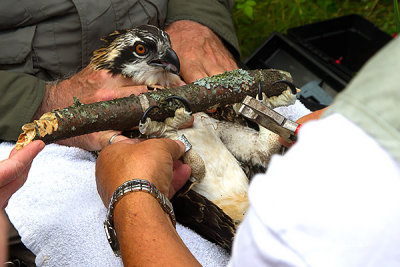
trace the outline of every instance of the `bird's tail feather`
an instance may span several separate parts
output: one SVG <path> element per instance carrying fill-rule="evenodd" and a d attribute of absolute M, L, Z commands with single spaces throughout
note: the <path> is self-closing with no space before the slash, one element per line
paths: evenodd
<path fill-rule="evenodd" d="M 236 228 L 232 219 L 227 215 L 217 206 L 205 197 L 190 189 L 191 185 L 189 181 L 182 190 L 176 194 L 172 200 L 177 221 L 183 225 L 193 230 L 209 241 L 219 245 L 230 253 L 231 251 L 233 239 Z"/>

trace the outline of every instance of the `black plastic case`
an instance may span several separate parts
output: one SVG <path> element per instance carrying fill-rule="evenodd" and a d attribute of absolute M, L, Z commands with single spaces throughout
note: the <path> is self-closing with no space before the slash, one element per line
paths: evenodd
<path fill-rule="evenodd" d="M 300 88 L 305 88 L 304 92 L 300 93 L 300 98 L 305 105 L 312 110 L 324 107 L 336 94 L 342 90 L 367 60 L 392 39 L 391 36 L 380 30 L 372 23 L 358 15 L 349 15 L 338 18 L 289 29 L 287 36 L 277 32 L 272 33 L 244 62 L 249 69 L 268 68 L 275 68 L 290 72 L 296 85 Z"/>
<path fill-rule="evenodd" d="M 375 25 L 361 16 L 354 14 L 303 26 L 289 29 L 288 34 L 289 38 L 293 40 L 323 62 L 327 67 L 347 81 L 350 81 L 353 76 L 358 72 L 364 63 L 393 38 L 390 35 L 382 31 Z"/>

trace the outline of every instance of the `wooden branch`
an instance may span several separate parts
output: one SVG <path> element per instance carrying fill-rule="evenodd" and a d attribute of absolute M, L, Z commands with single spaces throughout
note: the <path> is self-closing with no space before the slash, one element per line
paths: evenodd
<path fill-rule="evenodd" d="M 175 110 L 181 105 L 177 100 L 164 103 L 163 98 L 173 95 L 181 96 L 188 100 L 193 112 L 205 111 L 213 107 L 241 102 L 246 95 L 256 95 L 258 91 L 258 81 L 260 81 L 264 92 L 268 97 L 280 95 L 287 87 L 283 84 L 270 85 L 275 81 L 284 80 L 292 81 L 289 73 L 278 70 L 255 70 L 247 71 L 239 69 L 199 80 L 185 86 L 148 92 L 140 95 L 83 105 L 76 99 L 72 106 L 46 113 L 38 120 L 24 125 L 22 128 L 24 132 L 20 135 L 15 148 L 20 149 L 34 140 L 42 140 L 46 143 L 50 143 L 67 138 L 104 130 L 129 130 L 138 125 L 143 113 L 149 106 L 157 105 L 161 108 L 152 111 L 150 117 L 155 120 L 161 121 L 173 115 Z"/>

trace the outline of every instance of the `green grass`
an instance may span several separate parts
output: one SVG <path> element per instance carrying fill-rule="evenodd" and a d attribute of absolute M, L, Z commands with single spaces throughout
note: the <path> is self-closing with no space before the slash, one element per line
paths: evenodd
<path fill-rule="evenodd" d="M 233 10 L 233 15 L 242 55 L 242 59 L 246 58 L 274 31 L 285 33 L 290 28 L 328 19 L 350 14 L 358 14 L 372 22 L 385 32 L 392 34 L 396 32 L 395 12 L 393 0 L 360 0 L 358 1 L 344 0 L 245 0 L 237 0 L 235 8 Z"/>

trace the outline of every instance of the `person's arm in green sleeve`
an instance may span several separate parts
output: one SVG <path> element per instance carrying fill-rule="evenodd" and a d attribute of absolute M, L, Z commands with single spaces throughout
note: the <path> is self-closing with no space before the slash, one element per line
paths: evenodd
<path fill-rule="evenodd" d="M 41 104 L 45 93 L 45 82 L 33 76 L 25 74 L 8 72 L 6 71 L 0 71 L 0 93 L 1 97 L 0 104 L 0 140 L 15 141 L 21 132 L 21 127 L 26 123 L 30 122 L 34 116 L 34 115 Z"/>
<path fill-rule="evenodd" d="M 181 62 L 181 74 L 186 82 L 192 82 L 197 79 L 221 73 L 238 68 L 234 58 L 239 59 L 240 54 L 239 47 L 230 10 L 233 2 L 226 0 L 206 0 L 202 1 L 188 0 L 170 0 L 168 6 L 168 12 L 166 22 L 166 30 L 169 34 L 171 38 L 172 47 L 177 53 Z"/>

